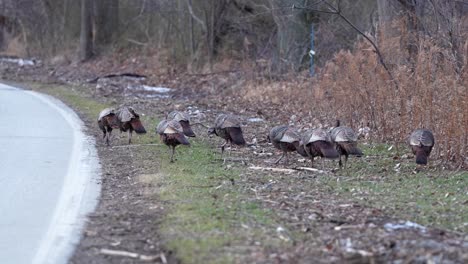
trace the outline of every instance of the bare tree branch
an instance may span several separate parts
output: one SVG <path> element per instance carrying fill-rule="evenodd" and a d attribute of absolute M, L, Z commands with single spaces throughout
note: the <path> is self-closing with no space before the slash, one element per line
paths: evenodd
<path fill-rule="evenodd" d="M 187 2 L 188 9 L 190 14 L 194 19 L 196 21 L 201 25 L 204 32 L 208 31 L 207 30 L 207 27 L 203 20 L 202 20 L 198 17 L 197 17 L 193 11 L 192 5 L 192 1 L 190 0 L 185 1 Z"/>
<path fill-rule="evenodd" d="M 341 18 L 349 25 L 369 42 L 373 47 L 379 59 L 380 64 L 383 66 L 392 81 L 397 89 L 398 91 L 399 87 L 399 86 L 396 80 L 391 72 L 387 66 L 381 53 L 380 50 L 373 40 L 368 36 L 348 19 L 346 16 L 344 16 L 340 10 L 332 5 L 327 1 L 323 1 L 330 9 L 331 11 L 315 9 L 314 8 L 293 6 L 293 8 L 298 9 L 303 9 L 318 12 L 333 14 L 337 15 Z M 338 8 L 339 6 L 340 0 L 339 2 L 338 0 Z"/>

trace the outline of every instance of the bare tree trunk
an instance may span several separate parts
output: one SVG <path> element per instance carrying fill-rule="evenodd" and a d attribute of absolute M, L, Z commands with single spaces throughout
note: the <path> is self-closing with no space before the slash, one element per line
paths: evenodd
<path fill-rule="evenodd" d="M 92 23 L 91 18 L 92 20 L 92 0 L 81 0 L 81 25 L 80 42 L 79 57 L 83 61 L 87 60 L 92 57 L 93 53 L 93 42 Z"/>
<path fill-rule="evenodd" d="M 95 2 L 95 21 L 96 33 L 95 40 L 97 45 L 105 45 L 111 43 L 119 29 L 119 0 L 100 0 Z"/>
<path fill-rule="evenodd" d="M 291 12 L 291 6 L 302 6 L 304 1 L 298 0 L 289 0 L 285 1 L 281 0 L 270 0 L 274 20 L 277 26 L 277 44 L 273 70 L 277 72 L 283 72 L 291 70 L 298 71 L 301 65 L 309 43 L 308 30 L 311 27 L 307 23 L 304 11 L 299 9 L 293 9 Z"/>
<path fill-rule="evenodd" d="M 210 70 L 212 73 L 213 69 L 213 61 L 215 53 L 215 36 L 216 32 L 215 25 L 215 16 L 216 4 L 217 0 L 212 0 L 210 16 L 209 36 L 209 60 Z"/>
<path fill-rule="evenodd" d="M 418 54 L 420 22 L 420 18 L 417 11 L 420 9 L 423 4 L 423 2 L 416 0 L 397 0 L 404 8 L 406 12 L 406 16 L 405 21 L 407 30 L 403 36 L 403 42 L 408 52 L 408 61 L 410 65 L 411 70 L 414 71 L 416 66 Z"/>

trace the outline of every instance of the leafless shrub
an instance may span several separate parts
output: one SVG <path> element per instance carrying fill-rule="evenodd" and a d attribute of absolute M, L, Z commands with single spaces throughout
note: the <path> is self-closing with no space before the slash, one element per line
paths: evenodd
<path fill-rule="evenodd" d="M 244 95 L 247 100 L 265 100 L 281 105 L 290 111 L 304 115 L 310 115 L 321 123 L 332 124 L 336 118 L 344 120 L 347 125 L 357 128 L 368 125 L 372 128 L 377 140 L 395 143 L 404 143 L 406 138 L 413 129 L 422 127 L 432 129 L 436 135 L 437 145 L 434 154 L 443 160 L 467 166 L 465 158 L 468 150 L 468 83 L 466 66 L 467 56 L 466 51 L 460 51 L 465 67 L 460 71 L 452 49 L 439 45 L 435 39 L 426 38 L 420 40 L 416 67 L 414 71 L 404 64 L 394 64 L 392 70 L 399 85 L 399 89 L 395 89 L 368 43 L 362 41 L 357 43 L 353 51 L 341 50 L 320 70 L 316 79 L 304 78 L 281 82 L 265 82 L 246 86 Z M 383 47 L 386 54 L 391 54 L 393 61 L 402 61 L 406 55 L 399 47 L 398 41 L 389 40 Z M 465 40 L 460 46 L 468 48 L 468 41 Z"/>

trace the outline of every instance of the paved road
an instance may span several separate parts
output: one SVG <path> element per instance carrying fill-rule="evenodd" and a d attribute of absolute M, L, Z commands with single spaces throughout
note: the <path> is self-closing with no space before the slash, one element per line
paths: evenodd
<path fill-rule="evenodd" d="M 82 123 L 72 111 L 60 102 L 50 97 L 0 84 L 0 264 L 43 263 L 65 263 L 73 250 L 73 244 L 78 241 L 85 214 L 93 210 L 99 194 L 98 179 L 98 167 L 94 142 L 82 133 Z"/>

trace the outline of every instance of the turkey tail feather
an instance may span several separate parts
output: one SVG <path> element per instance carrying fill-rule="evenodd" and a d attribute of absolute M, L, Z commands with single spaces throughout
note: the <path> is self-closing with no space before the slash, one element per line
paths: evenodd
<path fill-rule="evenodd" d="M 190 125 L 187 121 L 182 121 L 178 122 L 180 123 L 183 129 L 183 134 L 184 132 L 185 136 L 191 137 L 195 137 L 196 136 L 192 129 Z"/>
<path fill-rule="evenodd" d="M 136 119 L 137 120 L 132 120 L 130 123 L 134 131 L 138 134 L 142 134 L 146 133 L 146 131 L 142 124 L 140 120 Z"/>
<path fill-rule="evenodd" d="M 323 157 L 331 159 L 335 159 L 339 158 L 339 155 L 337 151 L 333 146 L 332 143 L 325 141 L 318 141 L 311 143 L 314 144 L 316 148 L 320 150 L 321 154 Z"/>
<path fill-rule="evenodd" d="M 243 136 L 241 128 L 237 127 L 231 127 L 227 128 L 227 131 L 232 140 L 233 143 L 237 145 L 245 145 L 246 143 L 246 142 Z"/>
<path fill-rule="evenodd" d="M 426 165 L 428 161 L 428 157 L 426 151 L 425 152 L 422 148 L 418 148 L 416 151 L 416 162 L 417 164 Z"/>
<path fill-rule="evenodd" d="M 306 152 L 304 147 L 301 145 L 298 144 L 294 147 L 296 147 L 296 150 L 301 156 L 306 157 L 308 156 L 307 152 Z"/>
<path fill-rule="evenodd" d="M 348 155 L 354 155 L 358 157 L 362 157 L 363 156 L 363 152 L 357 147 L 357 143 L 355 142 L 341 142 L 340 141 L 339 146 L 345 150 Z"/>
<path fill-rule="evenodd" d="M 184 134 L 180 133 L 176 134 L 175 133 L 175 138 L 177 139 L 180 144 L 185 145 L 190 145 L 190 144 L 188 140 L 185 136 Z"/>

